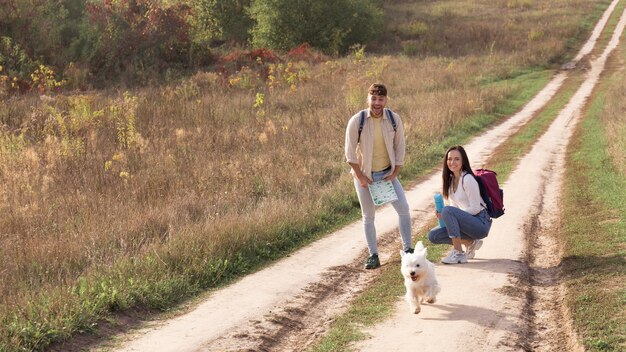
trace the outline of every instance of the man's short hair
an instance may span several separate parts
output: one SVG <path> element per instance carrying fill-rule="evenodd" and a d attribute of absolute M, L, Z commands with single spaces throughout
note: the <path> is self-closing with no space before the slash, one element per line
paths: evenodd
<path fill-rule="evenodd" d="M 370 95 L 387 96 L 387 89 L 384 84 L 378 83 L 374 83 L 369 87 L 368 92 Z"/>

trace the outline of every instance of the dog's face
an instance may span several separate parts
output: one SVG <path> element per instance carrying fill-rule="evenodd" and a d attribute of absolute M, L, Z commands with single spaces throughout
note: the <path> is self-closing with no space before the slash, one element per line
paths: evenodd
<path fill-rule="evenodd" d="M 401 271 L 404 277 L 411 280 L 415 282 L 429 273 L 430 267 L 428 264 L 429 262 L 426 257 L 426 249 L 424 248 L 422 249 L 416 249 L 413 254 L 401 252 L 402 260 L 401 267 Z"/>

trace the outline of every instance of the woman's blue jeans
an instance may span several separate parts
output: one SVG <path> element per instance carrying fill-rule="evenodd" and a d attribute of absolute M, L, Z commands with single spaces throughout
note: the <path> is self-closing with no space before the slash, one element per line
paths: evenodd
<path fill-rule="evenodd" d="M 488 236 L 492 221 L 484 208 L 478 215 L 472 215 L 461 209 L 451 206 L 445 206 L 441 212 L 441 218 L 447 227 L 435 227 L 429 232 L 428 237 L 431 242 L 437 244 L 452 244 L 451 238 L 458 237 L 471 240 L 481 239 Z"/>
<path fill-rule="evenodd" d="M 365 235 L 370 255 L 378 254 L 375 224 L 375 213 L 376 207 L 372 199 L 368 188 L 361 186 L 358 179 L 354 177 L 354 183 L 361 209 Z M 403 250 L 411 249 L 411 226 L 410 209 L 403 189 L 397 177 L 391 182 L 396 192 L 398 199 L 391 203 L 398 214 L 399 220 L 399 228 L 403 244 Z M 372 177 L 373 181 L 377 181 L 382 180 L 389 171 L 372 172 Z"/>

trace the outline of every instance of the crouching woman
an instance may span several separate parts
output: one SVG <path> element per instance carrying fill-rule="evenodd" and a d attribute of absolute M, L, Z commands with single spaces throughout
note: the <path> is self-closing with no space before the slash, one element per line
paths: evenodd
<path fill-rule="evenodd" d="M 482 239 L 488 236 L 491 225 L 491 219 L 486 210 L 486 206 L 481 198 L 478 184 L 471 169 L 467 154 L 462 146 L 452 146 L 446 153 L 443 163 L 442 177 L 443 181 L 442 193 L 444 198 L 450 205 L 444 206 L 440 213 L 436 211 L 436 216 L 443 221 L 446 227 L 436 227 L 430 231 L 428 237 L 431 242 L 437 244 L 452 244 L 453 248 L 446 258 L 442 258 L 442 263 L 449 264 L 465 263 L 475 256 L 475 252 L 482 246 Z M 462 251 L 464 245 L 467 251 Z"/>

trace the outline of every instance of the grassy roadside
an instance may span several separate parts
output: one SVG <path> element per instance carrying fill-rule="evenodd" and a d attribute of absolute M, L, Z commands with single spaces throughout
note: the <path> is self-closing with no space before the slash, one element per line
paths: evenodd
<path fill-rule="evenodd" d="M 626 249 L 626 169 L 624 165 L 624 151 L 626 147 L 626 96 L 624 66 L 626 55 L 626 46 L 622 43 L 618 57 L 612 57 L 608 66 L 614 68 L 605 74 L 605 78 L 590 103 L 587 111 L 572 139 L 568 153 L 566 174 L 573 176 L 565 178 L 563 202 L 563 228 L 560 235 L 564 248 L 563 268 L 567 290 L 566 302 L 576 330 L 587 351 L 622 351 L 626 349 Z"/>
<path fill-rule="evenodd" d="M 497 170 L 499 178 L 505 180 L 514 169 L 520 158 L 528 152 L 537 138 L 547 129 L 560 110 L 565 106 L 576 90 L 583 79 L 582 75 L 578 74 L 569 77 L 560 90 L 542 110 L 530 121 L 524 126 L 508 141 L 502 144 L 487 163 L 486 167 Z"/>
<path fill-rule="evenodd" d="M 566 302 L 576 330 L 586 350 L 593 351 L 621 351 L 626 349 L 626 249 L 626 181 L 626 171 L 624 151 L 626 147 L 626 98 L 624 66 L 626 47 L 623 42 L 608 63 L 609 68 L 574 136 L 570 145 L 567 163 L 567 174 L 578 176 L 566 178 L 563 199 L 563 216 L 566 220 L 560 234 L 564 249 L 563 269 L 565 273 L 565 284 L 568 289 Z M 621 13 L 626 5 L 622 3 L 618 7 Z"/>

